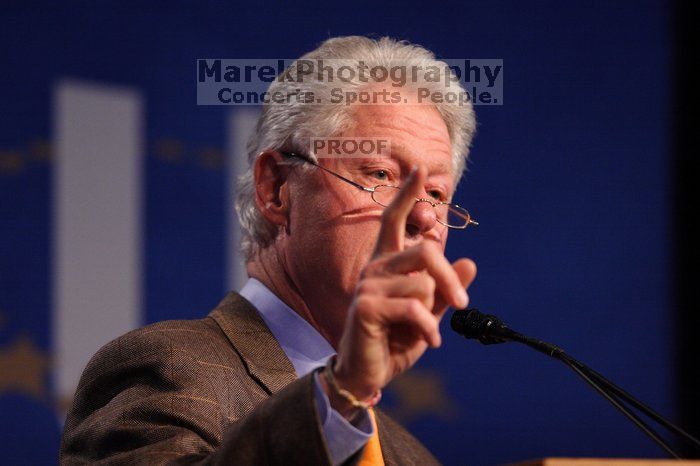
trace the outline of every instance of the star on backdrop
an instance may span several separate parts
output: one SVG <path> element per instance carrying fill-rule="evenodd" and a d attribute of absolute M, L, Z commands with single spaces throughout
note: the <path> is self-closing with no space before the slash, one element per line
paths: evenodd
<path fill-rule="evenodd" d="M 15 339 L 9 346 L 0 349 L 0 396 L 7 392 L 15 392 L 32 397 L 40 401 L 47 401 L 48 397 L 46 382 L 46 378 L 50 363 L 49 358 L 28 336 L 24 335 Z"/>

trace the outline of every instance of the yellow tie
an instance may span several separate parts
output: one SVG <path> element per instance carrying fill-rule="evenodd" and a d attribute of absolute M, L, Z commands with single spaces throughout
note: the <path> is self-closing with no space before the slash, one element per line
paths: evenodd
<path fill-rule="evenodd" d="M 369 413 L 374 429 L 374 433 L 368 441 L 358 464 L 358 466 L 384 466 L 384 462 L 380 444 L 377 425 L 375 415 L 373 409 L 369 407 Z"/>

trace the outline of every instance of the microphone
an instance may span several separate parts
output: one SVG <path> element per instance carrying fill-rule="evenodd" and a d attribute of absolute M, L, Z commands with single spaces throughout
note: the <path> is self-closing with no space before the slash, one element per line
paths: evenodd
<path fill-rule="evenodd" d="M 454 313 L 451 320 L 451 326 L 453 330 L 468 339 L 476 339 L 485 345 L 504 343 L 510 340 L 510 329 L 499 319 L 493 315 L 480 313 L 477 309 L 468 309 L 466 312 L 462 311 Z"/>
<path fill-rule="evenodd" d="M 661 425 L 697 447 L 700 447 L 700 441 L 650 408 L 594 370 L 567 354 L 563 349 L 538 339 L 529 337 L 512 330 L 497 317 L 490 314 L 484 314 L 475 309 L 461 310 L 453 312 L 451 320 L 451 328 L 457 333 L 468 339 L 475 339 L 486 345 L 505 343 L 511 341 L 524 344 L 555 359 L 560 360 L 570 368 L 631 421 L 650 438 L 674 458 L 681 458 L 655 431 L 626 406 L 620 402 L 624 401 L 633 406 Z"/>
<path fill-rule="evenodd" d="M 524 344 L 551 357 L 557 357 L 565 352 L 562 349 L 541 340 L 528 337 L 512 330 L 507 326 L 496 316 L 489 314 L 484 314 L 475 309 L 467 309 L 467 310 L 454 312 L 451 319 L 451 327 L 454 331 L 468 339 L 476 339 L 485 345 L 498 344 L 513 341 Z"/>

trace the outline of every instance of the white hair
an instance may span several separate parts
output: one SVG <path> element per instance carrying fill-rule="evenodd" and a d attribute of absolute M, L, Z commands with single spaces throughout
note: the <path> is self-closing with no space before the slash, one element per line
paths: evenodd
<path fill-rule="evenodd" d="M 352 127 L 353 120 L 348 103 L 310 104 L 290 98 L 289 102 L 264 104 L 254 131 L 247 144 L 249 167 L 239 179 L 236 207 L 242 231 L 241 248 L 246 260 L 250 260 L 258 249 L 268 247 L 278 235 L 278 229 L 261 215 L 255 203 L 254 163 L 257 157 L 266 150 L 294 151 L 303 153 L 315 159 L 315 155 L 308 151 L 310 138 L 330 137 Z M 435 93 L 447 91 L 465 93 L 459 82 L 446 82 L 445 73 L 451 73 L 446 63 L 436 59 L 433 53 L 420 46 L 386 37 L 377 40 L 361 36 L 349 36 L 328 39 L 316 49 L 304 55 L 287 69 L 288 76 L 297 77 L 296 64 L 301 60 L 332 60 L 334 67 L 345 65 L 356 68 L 360 61 L 371 68 L 375 66 L 389 68 L 398 64 L 409 69 L 424 70 L 418 74 L 417 84 Z M 470 102 L 434 103 L 446 125 L 452 147 L 452 165 L 456 186 L 464 170 L 471 142 L 476 131 L 476 119 Z M 369 85 L 367 80 L 356 79 L 330 82 L 320 76 L 304 76 L 303 79 L 274 80 L 268 90 L 269 94 L 288 95 L 301 93 L 309 93 L 324 98 L 324 102 L 330 102 L 331 89 L 358 90 Z M 425 79 L 425 69 L 440 69 L 441 79 Z M 378 82 L 370 79 L 370 84 Z"/>

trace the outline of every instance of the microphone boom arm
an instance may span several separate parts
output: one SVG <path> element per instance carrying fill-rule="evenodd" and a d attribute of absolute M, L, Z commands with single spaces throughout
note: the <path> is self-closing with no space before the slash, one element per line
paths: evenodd
<path fill-rule="evenodd" d="M 620 401 L 628 403 L 670 431 L 700 448 L 700 441 L 616 385 L 594 370 L 567 354 L 563 349 L 538 339 L 526 336 L 512 330 L 494 315 L 484 314 L 475 309 L 469 309 L 464 311 L 455 311 L 452 316 L 451 325 L 453 330 L 468 339 L 476 339 L 485 345 L 503 343 L 511 341 L 521 343 L 562 362 L 570 368 L 631 421 L 650 438 L 673 457 L 680 459 L 679 455 L 647 424 Z"/>

